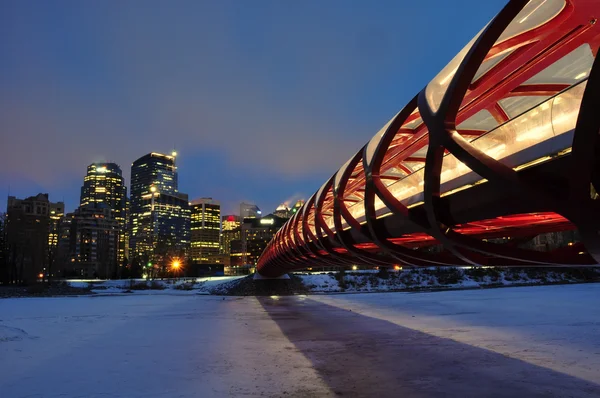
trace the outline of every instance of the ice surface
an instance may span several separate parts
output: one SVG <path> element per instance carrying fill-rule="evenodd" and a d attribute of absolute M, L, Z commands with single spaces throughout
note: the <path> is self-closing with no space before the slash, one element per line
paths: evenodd
<path fill-rule="evenodd" d="M 600 384 L 600 283 L 588 284 L 526 287 L 495 289 L 452 291 L 425 293 L 383 293 L 309 296 L 313 300 L 370 317 L 387 321 L 398 325 L 488 350 L 556 371 Z"/>
<path fill-rule="evenodd" d="M 0 299 L 0 398 L 36 397 L 229 397 L 244 396 L 291 397 L 329 397 L 342 390 L 345 396 L 367 396 L 374 382 L 385 393 L 376 396 L 398 396 L 398 390 L 386 386 L 406 387 L 404 396 L 432 396 L 418 391 L 446 391 L 446 396 L 527 396 L 513 392 L 540 392 L 536 396 L 569 396 L 593 397 L 600 395 L 600 283 L 425 293 L 383 293 L 278 297 L 223 297 L 203 295 L 143 295 Z M 481 366 L 487 366 L 485 376 L 498 387 L 511 380 L 505 391 L 496 390 L 490 395 L 483 385 L 472 389 L 461 380 L 480 375 Z M 416 379 L 411 373 L 419 352 L 423 353 L 416 363 L 424 369 Z M 462 359 L 452 369 L 439 365 L 438 361 L 451 362 L 454 357 Z M 387 380 L 377 380 L 385 369 Z M 461 344 L 445 344 L 441 339 Z"/>
<path fill-rule="evenodd" d="M 126 296 L 0 299 L 0 398 L 32 397 L 128 397 L 222 397 L 255 395 L 303 397 L 329 396 L 330 392 L 304 356 L 296 351 L 255 298 L 226 298 L 214 296 L 130 295 Z M 265 347 L 264 335 L 269 337 L 268 351 Z"/>

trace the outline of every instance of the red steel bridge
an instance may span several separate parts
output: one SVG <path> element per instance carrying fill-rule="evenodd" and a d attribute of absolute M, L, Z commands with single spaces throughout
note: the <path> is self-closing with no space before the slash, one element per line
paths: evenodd
<path fill-rule="evenodd" d="M 511 0 L 452 61 L 332 176 L 278 232 L 262 254 L 257 269 L 262 276 L 278 276 L 292 270 L 315 266 L 368 265 L 372 266 L 525 265 L 565 265 L 600 264 L 600 67 L 597 55 L 600 44 L 600 0 Z M 540 234 L 577 229 L 581 240 L 549 252 L 524 249 L 522 244 Z"/>

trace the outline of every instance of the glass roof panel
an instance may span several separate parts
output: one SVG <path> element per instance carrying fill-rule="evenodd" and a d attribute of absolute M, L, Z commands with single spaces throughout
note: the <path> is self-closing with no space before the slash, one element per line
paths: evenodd
<path fill-rule="evenodd" d="M 515 97 L 511 97 L 500 100 L 499 102 L 501 106 L 511 119 L 531 109 L 550 98 L 549 96 L 517 96 Z"/>
<path fill-rule="evenodd" d="M 408 168 L 413 172 L 420 169 L 424 167 L 425 163 L 426 162 L 420 162 L 406 161 L 402 163 L 404 166 Z"/>
<path fill-rule="evenodd" d="M 558 15 L 565 6 L 565 0 L 530 0 L 528 3 L 508 26 L 499 38 L 496 43 L 499 43 L 517 35 L 533 29 L 545 23 Z"/>
<path fill-rule="evenodd" d="M 414 129 L 419 126 L 423 122 L 421 117 L 418 117 L 418 118 L 408 123 L 403 124 L 401 128 Z"/>
<path fill-rule="evenodd" d="M 426 145 L 411 155 L 411 157 L 420 157 L 424 158 L 426 156 L 428 148 L 428 145 Z"/>
<path fill-rule="evenodd" d="M 513 50 L 502 52 L 504 53 L 499 54 L 494 57 L 483 62 L 476 73 L 472 81 L 472 82 L 476 81 L 487 72 L 490 70 L 514 51 L 514 48 Z"/>
<path fill-rule="evenodd" d="M 344 163 L 344 164 L 338 171 L 335 175 L 334 182 L 334 187 L 336 191 L 338 190 L 342 175 L 344 174 L 346 170 L 349 166 L 351 162 L 354 157 L 354 154 L 348 161 Z"/>
<path fill-rule="evenodd" d="M 366 149 L 366 162 L 370 165 L 376 149 L 383 136 L 392 122 L 398 115 L 399 111 L 395 116 L 386 123 L 375 135 L 369 142 Z"/>
<path fill-rule="evenodd" d="M 589 75 L 594 59 L 590 46 L 586 43 L 579 47 L 525 82 L 524 85 L 533 84 L 567 84 L 572 85 L 584 79 Z"/>
<path fill-rule="evenodd" d="M 457 130 L 478 130 L 489 131 L 498 126 L 498 122 L 496 120 L 489 111 L 485 110 L 481 110 L 461 123 L 457 126 Z"/>

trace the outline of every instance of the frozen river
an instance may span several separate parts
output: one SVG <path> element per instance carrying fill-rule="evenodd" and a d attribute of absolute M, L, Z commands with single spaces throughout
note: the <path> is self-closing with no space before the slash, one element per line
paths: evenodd
<path fill-rule="evenodd" d="M 252 396 L 283 397 L 375 396 L 380 397 L 435 397 L 450 396 L 473 397 L 599 397 L 600 390 L 600 284 L 591 284 L 426 293 L 392 293 L 298 296 L 288 297 L 240 298 L 193 295 L 146 295 L 101 297 L 0 299 L 0 398 L 23 397 L 209 397 Z"/>

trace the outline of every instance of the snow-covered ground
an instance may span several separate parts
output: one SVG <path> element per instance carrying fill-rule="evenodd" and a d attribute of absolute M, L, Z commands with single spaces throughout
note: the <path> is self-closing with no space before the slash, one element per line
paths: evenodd
<path fill-rule="evenodd" d="M 226 298 L 213 296 L 145 295 L 120 296 L 5 299 L 0 301 L 0 398 L 40 397 L 47 398 L 145 397 L 206 397 L 269 396 L 314 397 L 329 396 L 329 391 L 303 355 L 298 353 L 255 298 Z"/>
<path fill-rule="evenodd" d="M 600 397 L 600 284 L 567 285 L 422 293 L 397 293 L 271 297 L 224 297 L 204 295 L 130 295 L 8 299 L 0 300 L 0 398 L 52 397 L 226 397 L 249 396 L 288 397 L 370 396 L 385 397 L 411 396 L 510 397 L 554 396 Z"/>
<path fill-rule="evenodd" d="M 397 271 L 359 270 L 360 271 L 295 273 L 302 281 L 307 291 L 311 293 L 364 292 L 380 292 L 437 289 L 462 289 L 467 288 L 564 283 L 575 283 L 593 280 L 600 280 L 600 269 L 588 268 L 584 273 L 576 269 L 567 270 L 531 268 L 527 269 L 501 268 L 449 268 L 420 268 Z M 222 294 L 224 290 L 232 288 L 243 276 L 223 276 L 219 277 L 191 278 L 156 280 L 149 281 L 144 279 L 124 280 L 66 280 L 73 287 L 90 287 L 93 293 L 107 295 L 128 293 L 147 295 L 173 295 Z"/>
<path fill-rule="evenodd" d="M 332 295 L 310 296 L 312 300 L 429 334 L 474 346 L 592 382 L 600 384 L 600 304 L 600 284 L 521 287 L 513 289 L 496 289 L 417 293 Z"/>
<path fill-rule="evenodd" d="M 125 293 L 141 294 L 145 295 L 150 294 L 185 295 L 208 294 L 210 289 L 220 284 L 242 278 L 245 276 L 217 276 L 215 277 L 189 278 L 154 280 L 150 281 L 145 279 L 103 280 L 80 280 L 76 279 L 64 281 L 74 287 L 91 288 L 94 293 L 107 295 Z M 148 289 L 140 289 L 145 285 Z"/>
<path fill-rule="evenodd" d="M 450 268 L 419 268 L 400 271 L 389 271 L 382 274 L 374 270 L 346 271 L 342 279 L 338 272 L 328 272 L 296 273 L 302 280 L 308 291 L 316 293 L 323 292 L 380 292 L 404 290 L 416 290 L 442 288 L 455 289 L 500 286 L 531 285 L 558 283 L 575 283 L 585 281 L 585 276 L 577 270 L 562 271 L 553 269 L 532 268 L 526 269 L 502 268 Z M 586 268 L 588 280 L 593 276 L 600 279 L 600 269 Z"/>

